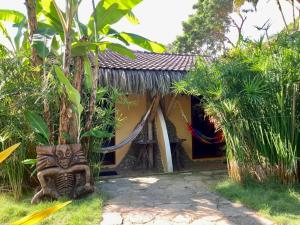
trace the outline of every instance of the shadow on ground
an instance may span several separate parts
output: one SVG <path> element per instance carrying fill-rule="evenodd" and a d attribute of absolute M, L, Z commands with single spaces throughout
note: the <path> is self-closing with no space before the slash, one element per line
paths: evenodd
<path fill-rule="evenodd" d="M 147 224 L 145 225 L 156 224 L 162 225 L 169 224 L 194 224 L 192 225 L 214 224 L 218 225 L 225 224 L 243 224 L 247 225 L 262 224 L 272 224 L 271 222 L 258 216 L 252 211 L 239 204 L 234 204 L 210 191 L 207 186 L 227 177 L 224 171 L 207 171 L 205 172 L 180 174 L 170 175 L 161 175 L 145 177 L 112 179 L 102 182 L 100 185 L 103 191 L 109 195 L 109 200 L 107 201 L 103 210 L 103 218 L 102 225 L 125 224 Z"/>

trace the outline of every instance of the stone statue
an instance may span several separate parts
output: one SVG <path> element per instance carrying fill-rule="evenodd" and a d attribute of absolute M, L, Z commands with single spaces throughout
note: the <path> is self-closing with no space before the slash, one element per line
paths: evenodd
<path fill-rule="evenodd" d="M 91 176 L 90 171 L 85 154 L 80 144 L 72 144 L 68 145 L 46 146 L 37 147 L 37 176 L 41 186 L 41 190 L 33 197 L 31 203 L 38 203 L 42 198 L 47 197 L 54 199 L 57 199 L 63 196 L 67 196 L 71 198 L 77 198 L 84 194 L 93 192 L 93 188 L 90 183 Z"/>

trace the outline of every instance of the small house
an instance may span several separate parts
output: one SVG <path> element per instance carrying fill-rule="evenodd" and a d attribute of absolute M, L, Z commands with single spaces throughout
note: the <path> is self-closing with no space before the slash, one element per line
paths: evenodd
<path fill-rule="evenodd" d="M 112 169 L 120 171 L 129 170 L 152 170 L 162 172 L 171 172 L 185 168 L 192 163 L 203 160 L 214 159 L 224 156 L 220 143 L 209 143 L 198 138 L 193 135 L 193 129 L 197 129 L 208 137 L 215 134 L 214 126 L 205 115 L 203 108 L 201 106 L 201 96 L 193 96 L 181 94 L 175 94 L 173 87 L 174 83 L 182 80 L 195 65 L 196 59 L 196 55 L 173 54 L 165 53 L 161 54 L 135 51 L 136 59 L 131 59 L 114 52 L 107 51 L 99 56 L 99 85 L 116 88 L 122 91 L 125 95 L 126 100 L 131 103 L 129 105 L 119 101 L 115 106 L 117 112 L 123 119 L 115 129 L 114 144 L 119 145 L 117 150 L 115 149 L 105 154 L 103 164 L 103 169 Z M 136 130 L 140 131 L 138 135 L 131 136 Z M 145 115 L 148 116 L 144 122 Z"/>

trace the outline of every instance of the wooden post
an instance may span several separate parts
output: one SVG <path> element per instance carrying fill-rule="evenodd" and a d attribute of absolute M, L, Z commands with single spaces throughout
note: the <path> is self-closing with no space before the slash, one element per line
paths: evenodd
<path fill-rule="evenodd" d="M 153 149 L 153 145 L 152 143 L 149 143 L 148 148 L 147 147 L 149 162 L 148 166 L 151 170 L 154 166 L 154 158 Z M 154 122 L 150 121 L 148 123 L 148 138 L 149 142 L 151 142 L 153 139 L 153 123 Z"/>
<path fill-rule="evenodd" d="M 166 117 L 168 117 L 172 110 L 176 100 L 177 95 L 173 95 L 170 101 L 170 103 L 169 103 L 165 113 Z"/>
<path fill-rule="evenodd" d="M 158 95 L 157 94 L 154 98 L 155 98 L 154 103 L 151 114 L 150 114 L 148 122 L 148 140 L 149 142 L 147 152 L 148 150 L 148 154 L 149 162 L 148 166 L 150 169 L 154 167 L 154 159 L 153 148 L 153 144 L 152 142 L 154 137 L 153 132 L 153 121 L 155 117 L 160 100 L 160 96 Z M 151 105 L 152 100 L 151 96 L 150 98 L 149 96 L 150 101 L 149 101 Z"/>

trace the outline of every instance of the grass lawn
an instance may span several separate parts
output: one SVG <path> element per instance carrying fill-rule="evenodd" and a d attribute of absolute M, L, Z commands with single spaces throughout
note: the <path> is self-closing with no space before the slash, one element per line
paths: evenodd
<path fill-rule="evenodd" d="M 50 225 L 92 225 L 100 223 L 102 207 L 103 203 L 103 196 L 98 193 L 93 193 L 85 198 L 78 200 L 73 200 L 71 204 L 60 210 L 46 219 L 39 224 Z M 28 194 L 18 201 L 15 201 L 12 196 L 8 194 L 0 193 L 0 224 L 8 224 L 16 221 L 27 215 L 32 213 L 35 211 L 44 209 L 50 207 L 59 202 L 64 202 L 65 200 L 56 201 L 52 202 L 45 202 L 32 206 L 30 202 L 33 194 Z"/>
<path fill-rule="evenodd" d="M 234 202 L 238 202 L 243 204 L 248 207 L 253 209 L 263 216 L 270 219 L 278 224 L 291 225 L 300 225 L 300 185 L 289 187 L 284 186 L 275 182 L 268 182 L 264 184 L 260 184 L 253 181 L 249 181 L 242 185 L 237 183 L 230 180 L 226 180 L 217 184 L 214 189 L 222 196 Z"/>

